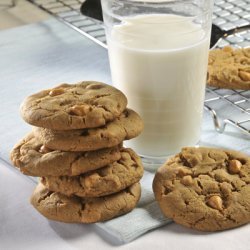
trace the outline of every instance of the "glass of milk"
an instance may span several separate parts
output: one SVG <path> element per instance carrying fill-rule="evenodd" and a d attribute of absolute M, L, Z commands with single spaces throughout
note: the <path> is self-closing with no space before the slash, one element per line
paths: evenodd
<path fill-rule="evenodd" d="M 138 0 L 102 0 L 102 6 L 107 38 L 112 79 L 113 85 L 125 93 L 128 99 L 129 106 L 140 114 L 144 122 L 144 130 L 138 138 L 125 142 L 126 146 L 133 148 L 142 158 L 147 168 L 156 167 L 167 159 L 167 157 L 180 151 L 182 147 L 197 145 L 200 137 L 207 70 L 213 0 L 150 0 L 146 1 Z"/>

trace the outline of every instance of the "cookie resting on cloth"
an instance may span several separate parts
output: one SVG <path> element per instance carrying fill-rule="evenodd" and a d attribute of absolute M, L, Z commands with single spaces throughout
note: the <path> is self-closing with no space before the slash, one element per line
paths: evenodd
<path fill-rule="evenodd" d="M 250 157 L 235 151 L 211 148 L 183 148 L 181 152 L 168 160 L 165 164 L 158 169 L 153 182 L 153 189 L 155 196 L 164 215 L 172 219 L 177 223 L 188 227 L 203 231 L 215 231 L 233 228 L 250 222 Z"/>
<path fill-rule="evenodd" d="M 131 211 L 135 207 L 137 203 L 140 198 L 141 190 L 139 183 L 134 184 L 126 189 L 119 192 L 111 195 L 98 198 L 82 198 L 75 196 L 69 197 L 59 193 L 50 191 L 46 188 L 40 183 L 35 189 L 31 197 L 31 203 L 34 207 L 37 210 L 44 216 L 49 219 L 63 222 L 74 223 L 92 223 L 104 221 L 108 220 L 113 218 L 127 213 Z"/>

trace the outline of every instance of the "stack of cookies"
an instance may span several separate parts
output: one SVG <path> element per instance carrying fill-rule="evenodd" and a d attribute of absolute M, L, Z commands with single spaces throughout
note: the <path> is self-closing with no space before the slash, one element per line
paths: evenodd
<path fill-rule="evenodd" d="M 34 126 L 33 131 L 14 147 L 11 153 L 11 159 L 14 165 L 23 173 L 27 175 L 42 177 L 31 198 L 31 203 L 39 212 L 49 219 L 68 222 L 92 223 L 107 220 L 131 211 L 136 205 L 140 197 L 141 190 L 139 182 L 143 174 L 143 167 L 139 158 L 133 150 L 122 146 L 123 140 L 127 140 L 138 136 L 143 128 L 142 120 L 136 112 L 127 108 L 127 100 L 123 93 L 111 86 L 98 82 L 83 82 L 72 85 L 63 84 L 52 89 L 42 91 L 26 98 L 21 107 L 21 114 L 24 120 Z"/>

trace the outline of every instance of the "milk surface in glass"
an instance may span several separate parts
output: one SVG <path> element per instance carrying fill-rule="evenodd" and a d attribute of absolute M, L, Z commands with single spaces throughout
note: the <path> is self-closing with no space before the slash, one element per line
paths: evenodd
<path fill-rule="evenodd" d="M 143 133 L 137 138 L 127 142 L 125 144 L 133 148 L 141 155 L 155 157 L 163 157 L 177 152 L 184 146 L 194 145 L 199 141 L 201 122 L 202 118 L 208 55 L 209 39 L 199 25 L 194 23 L 192 18 L 174 15 L 158 14 L 149 14 L 125 19 L 120 25 L 114 26 L 108 37 L 109 54 L 113 84 L 124 92 L 128 98 L 129 106 L 137 111 L 143 119 L 145 127 Z"/>

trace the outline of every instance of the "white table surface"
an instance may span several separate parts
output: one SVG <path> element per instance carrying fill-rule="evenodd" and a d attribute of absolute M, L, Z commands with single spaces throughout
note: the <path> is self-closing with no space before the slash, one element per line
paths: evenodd
<path fill-rule="evenodd" d="M 241 250 L 250 249 L 250 225 L 243 226 L 237 229 L 214 233 L 203 233 L 188 229 L 173 223 L 148 233 L 128 244 L 122 245 L 114 239 L 105 234 L 102 230 L 93 225 L 67 224 L 49 221 L 38 213 L 29 203 L 29 198 L 35 185 L 34 181 L 20 173 L 10 165 L 8 155 L 13 144 L 23 137 L 31 128 L 20 119 L 18 108 L 23 98 L 29 94 L 41 89 L 52 86 L 56 83 L 66 81 L 71 82 L 82 80 L 92 79 L 110 82 L 107 52 L 55 20 L 50 20 L 39 24 L 35 24 L 0 32 L 0 156 L 0 250 L 18 249 L 58 249 L 62 250 L 67 249 L 166 249 L 174 250 L 181 249 L 197 249 L 210 250 L 214 249 Z M 238 132 L 230 129 L 223 136 L 213 131 L 212 122 L 203 124 L 203 133 L 202 138 L 203 144 L 213 146 L 226 146 L 249 152 L 250 146 L 249 137 L 244 136 Z"/>

